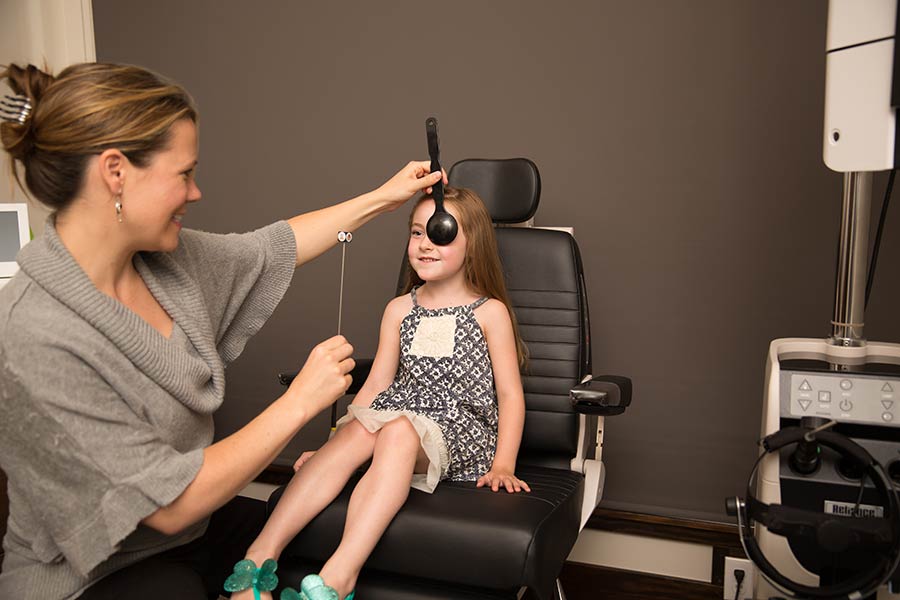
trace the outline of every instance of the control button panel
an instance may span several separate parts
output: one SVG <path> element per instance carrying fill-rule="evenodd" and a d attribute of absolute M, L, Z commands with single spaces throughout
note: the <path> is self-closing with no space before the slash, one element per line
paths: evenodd
<path fill-rule="evenodd" d="M 781 414 L 786 417 L 800 418 L 804 416 L 818 416 L 846 422 L 855 422 L 900 427 L 900 398 L 895 390 L 900 390 L 900 380 L 874 376 L 792 371 L 782 373 L 782 385 L 787 384 L 790 390 L 782 389 Z"/>

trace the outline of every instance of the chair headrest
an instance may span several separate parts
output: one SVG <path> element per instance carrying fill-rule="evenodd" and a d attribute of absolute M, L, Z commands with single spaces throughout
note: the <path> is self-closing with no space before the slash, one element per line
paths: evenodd
<path fill-rule="evenodd" d="M 471 188 L 481 197 L 494 222 L 504 224 L 519 223 L 527 221 L 534 216 L 539 204 L 541 185 L 540 176 L 536 165 L 527 158 L 514 158 L 512 159 L 465 159 L 454 164 L 448 173 L 449 186 Z"/>

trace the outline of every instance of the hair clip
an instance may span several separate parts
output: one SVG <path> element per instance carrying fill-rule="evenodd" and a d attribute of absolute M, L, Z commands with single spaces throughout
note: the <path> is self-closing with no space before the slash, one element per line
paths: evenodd
<path fill-rule="evenodd" d="M 22 124 L 27 120 L 32 110 L 32 105 L 30 101 L 26 96 L 16 95 L 4 95 L 2 100 L 0 100 L 0 118 L 7 121 Z"/>

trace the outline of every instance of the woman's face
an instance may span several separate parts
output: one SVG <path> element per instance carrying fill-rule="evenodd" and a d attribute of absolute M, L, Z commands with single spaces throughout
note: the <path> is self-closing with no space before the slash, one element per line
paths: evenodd
<path fill-rule="evenodd" d="M 435 204 L 433 200 L 425 200 L 418 205 L 413 214 L 408 247 L 408 256 L 411 267 L 424 282 L 450 279 L 455 276 L 464 277 L 463 269 L 467 242 L 464 232 L 460 226 L 457 236 L 450 244 L 443 246 L 436 245 L 427 237 L 426 228 L 428 220 L 433 214 L 435 210 Z M 459 215 L 450 203 L 445 203 L 445 209 L 459 222 Z"/>
<path fill-rule="evenodd" d="M 124 182 L 122 201 L 124 222 L 127 223 L 138 250 L 147 251 L 171 251 L 177 248 L 182 217 L 186 211 L 188 203 L 200 200 L 201 193 L 194 179 L 198 156 L 198 132 L 195 124 L 190 119 L 183 119 L 172 125 L 170 141 L 167 148 L 155 154 L 146 168 L 133 168 L 134 176 Z"/>

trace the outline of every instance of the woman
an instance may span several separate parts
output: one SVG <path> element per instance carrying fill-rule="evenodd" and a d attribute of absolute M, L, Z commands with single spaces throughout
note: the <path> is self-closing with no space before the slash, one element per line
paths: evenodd
<path fill-rule="evenodd" d="M 0 130 L 16 178 L 22 172 L 30 194 L 55 210 L 43 235 L 24 248 L 18 258 L 21 270 L 0 293 L 0 464 L 9 477 L 10 512 L 0 584 L 0 598 L 216 598 L 221 583 L 265 519 L 260 503 L 241 504 L 234 496 L 267 466 L 305 423 L 344 393 L 350 382 L 352 348 L 341 335 L 318 344 L 288 391 L 240 431 L 213 444 L 213 413 L 224 400 L 224 365 L 236 358 L 273 311 L 289 285 L 294 267 L 318 256 L 336 242 L 335 231 L 354 230 L 381 212 L 392 210 L 443 176 L 428 172 L 428 162 L 412 162 L 376 190 L 343 203 L 241 235 L 217 235 L 181 229 L 181 216 L 201 195 L 193 177 L 198 158 L 197 112 L 183 88 L 139 67 L 83 63 L 68 68 L 54 78 L 33 67 L 9 66 L 2 75 L 15 93 L 28 99 Z"/>

